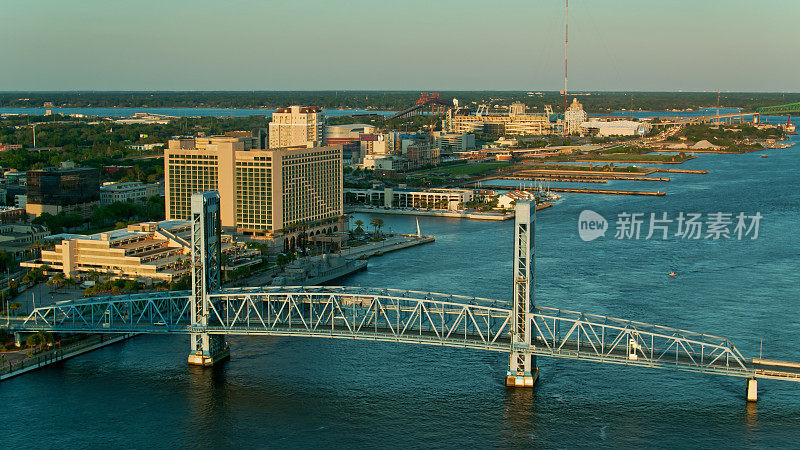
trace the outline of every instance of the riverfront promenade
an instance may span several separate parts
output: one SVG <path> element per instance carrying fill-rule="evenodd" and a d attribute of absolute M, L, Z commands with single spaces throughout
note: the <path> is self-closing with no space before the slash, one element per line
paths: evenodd
<path fill-rule="evenodd" d="M 7 361 L 0 364 L 0 381 L 10 378 L 77 356 L 90 352 L 97 349 L 123 341 L 136 335 L 132 333 L 120 335 L 93 335 L 74 343 L 62 347 L 58 347 L 28 357 L 24 357 Z M 26 348 L 14 353 L 27 352 Z"/>
<path fill-rule="evenodd" d="M 479 212 L 439 210 L 416 209 L 408 208 L 395 208 L 389 209 L 365 206 L 350 206 L 345 208 L 347 213 L 362 213 L 369 214 L 376 213 L 394 215 L 403 215 L 426 216 L 456 218 L 460 218 L 478 220 L 501 221 L 508 220 L 514 218 L 513 211 L 504 213 L 498 212 Z"/>
<path fill-rule="evenodd" d="M 493 221 L 503 221 L 512 219 L 516 216 L 513 211 L 503 212 L 456 211 L 444 210 L 435 210 L 404 208 L 393 208 L 389 209 L 365 206 L 353 206 L 345 208 L 348 213 L 361 213 L 370 214 L 375 213 L 393 215 L 402 215 L 425 216 L 453 218 Z M 554 206 L 549 202 L 544 202 L 536 206 L 537 211 Z"/>
<path fill-rule="evenodd" d="M 375 242 L 368 242 L 361 245 L 341 249 L 341 255 L 350 258 L 368 258 L 374 256 L 379 256 L 390 252 L 424 244 L 434 242 L 436 237 L 428 235 L 417 236 L 417 235 L 398 234 L 387 235 L 384 240 Z"/>

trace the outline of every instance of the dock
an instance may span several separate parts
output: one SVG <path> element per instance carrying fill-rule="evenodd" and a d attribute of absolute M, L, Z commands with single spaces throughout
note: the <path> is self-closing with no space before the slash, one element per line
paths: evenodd
<path fill-rule="evenodd" d="M 509 180 L 539 181 L 558 182 L 571 182 L 586 183 L 603 184 L 608 183 L 606 179 L 590 177 L 575 177 L 567 176 L 563 177 L 547 176 L 538 176 L 534 177 L 504 177 L 500 179 Z"/>
<path fill-rule="evenodd" d="M 524 173 L 521 175 L 497 177 L 496 179 L 535 181 L 561 181 L 574 182 L 597 183 L 604 183 L 608 180 L 641 181 L 669 182 L 671 178 L 659 177 L 652 177 L 641 175 L 574 175 L 570 174 L 558 175 L 525 175 Z"/>
<path fill-rule="evenodd" d="M 589 176 L 605 177 L 612 176 L 646 177 L 646 176 L 658 171 L 658 168 L 652 167 L 638 167 L 641 172 L 612 172 L 601 170 L 584 170 L 564 168 L 552 169 L 539 169 L 534 166 L 528 166 L 531 168 L 521 168 L 513 173 L 519 174 L 539 176 L 537 175 L 548 175 L 561 176 L 566 175 Z M 571 165 L 574 167 L 583 167 L 580 165 Z M 498 176 L 487 178 L 499 178 Z"/>
<path fill-rule="evenodd" d="M 612 195 L 629 195 L 652 196 L 664 196 L 666 192 L 658 191 L 639 191 L 617 190 L 588 189 L 582 188 L 552 188 L 551 186 L 550 191 L 556 192 L 569 193 L 603 194 Z"/>
<path fill-rule="evenodd" d="M 702 170 L 680 169 L 674 169 L 658 168 L 657 167 L 656 172 L 665 173 L 677 173 L 700 174 L 707 174 L 710 172 L 707 170 Z"/>
<path fill-rule="evenodd" d="M 549 187 L 550 192 L 571 193 L 598 194 L 617 195 L 629 195 L 652 196 L 666 196 L 665 192 L 661 191 L 641 191 L 619 190 L 594 189 L 590 188 L 573 188 Z M 481 185 L 480 188 L 487 189 L 505 189 L 507 190 L 515 188 L 513 186 L 493 185 Z"/>

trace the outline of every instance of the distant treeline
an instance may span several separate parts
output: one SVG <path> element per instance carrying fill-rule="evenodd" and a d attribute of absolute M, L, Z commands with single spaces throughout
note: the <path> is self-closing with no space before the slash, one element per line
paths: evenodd
<path fill-rule="evenodd" d="M 309 105 L 340 109 L 349 108 L 387 110 L 400 110 L 413 104 L 420 95 L 420 91 L 234 91 L 196 91 L 192 92 L 12 92 L 0 93 L 0 107 L 42 107 L 48 101 L 55 107 L 198 107 L 221 108 L 263 108 L 272 109 L 294 104 Z M 625 109 L 630 110 L 658 110 L 696 108 L 717 105 L 717 92 L 592 92 L 575 94 L 587 111 L 595 112 Z M 448 100 L 457 98 L 462 105 L 469 105 L 473 102 L 494 105 L 507 105 L 514 101 L 520 101 L 540 111 L 547 105 L 552 105 L 555 111 L 563 111 L 563 96 L 557 92 L 528 93 L 517 91 L 440 91 L 441 96 Z M 800 93 L 723 93 L 718 96 L 721 107 L 740 107 L 748 109 L 786 103 L 800 102 Z"/>
<path fill-rule="evenodd" d="M 162 154 L 160 150 L 142 151 L 131 149 L 132 144 L 164 144 L 173 136 L 194 135 L 200 132 L 210 135 L 237 130 L 250 130 L 267 126 L 268 118 L 264 116 L 236 117 L 231 118 L 197 117 L 176 119 L 167 124 L 124 124 L 104 121 L 94 124 L 87 123 L 86 119 L 79 119 L 55 114 L 51 116 L 11 116 L 0 120 L 0 143 L 23 145 L 24 149 L 0 151 L 0 167 L 26 170 L 58 165 L 64 161 L 70 160 L 81 166 L 101 167 L 107 165 L 132 165 L 133 169 L 120 171 L 106 176 L 109 180 L 132 181 L 136 180 L 152 182 L 163 178 L 163 160 L 137 159 L 142 156 Z M 36 123 L 37 147 L 41 150 L 30 150 L 33 145 L 33 130 L 31 124 Z"/>

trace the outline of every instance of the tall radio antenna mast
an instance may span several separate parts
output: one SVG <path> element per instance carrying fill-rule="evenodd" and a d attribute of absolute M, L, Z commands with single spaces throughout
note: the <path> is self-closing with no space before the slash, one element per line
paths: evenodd
<path fill-rule="evenodd" d="M 564 110 L 566 113 L 567 107 L 567 61 L 568 33 L 568 0 L 565 0 L 565 48 L 564 79 Z"/>

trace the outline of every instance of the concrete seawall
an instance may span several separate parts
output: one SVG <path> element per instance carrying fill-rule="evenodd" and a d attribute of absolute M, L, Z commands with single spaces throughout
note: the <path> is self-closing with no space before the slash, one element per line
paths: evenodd
<path fill-rule="evenodd" d="M 467 212 L 439 210 L 425 210 L 403 209 L 386 209 L 355 207 L 347 207 L 346 212 L 351 213 L 351 212 L 371 214 L 407 215 L 422 216 L 427 216 L 481 220 L 500 221 L 509 220 L 514 218 L 514 212 L 502 213 L 489 213 Z"/>
<path fill-rule="evenodd" d="M 341 249 L 341 255 L 350 258 L 368 258 L 374 256 L 379 256 L 386 253 L 411 247 L 428 243 L 435 242 L 434 236 L 425 236 L 403 235 L 401 240 L 393 242 L 388 242 L 384 241 L 378 242 L 371 242 L 360 246 Z"/>
<path fill-rule="evenodd" d="M 52 350 L 14 362 L 4 363 L 0 370 L 0 381 L 19 375 L 77 356 L 81 355 L 106 346 L 129 339 L 136 334 L 127 334 L 111 336 L 93 336 L 72 345 Z"/>

